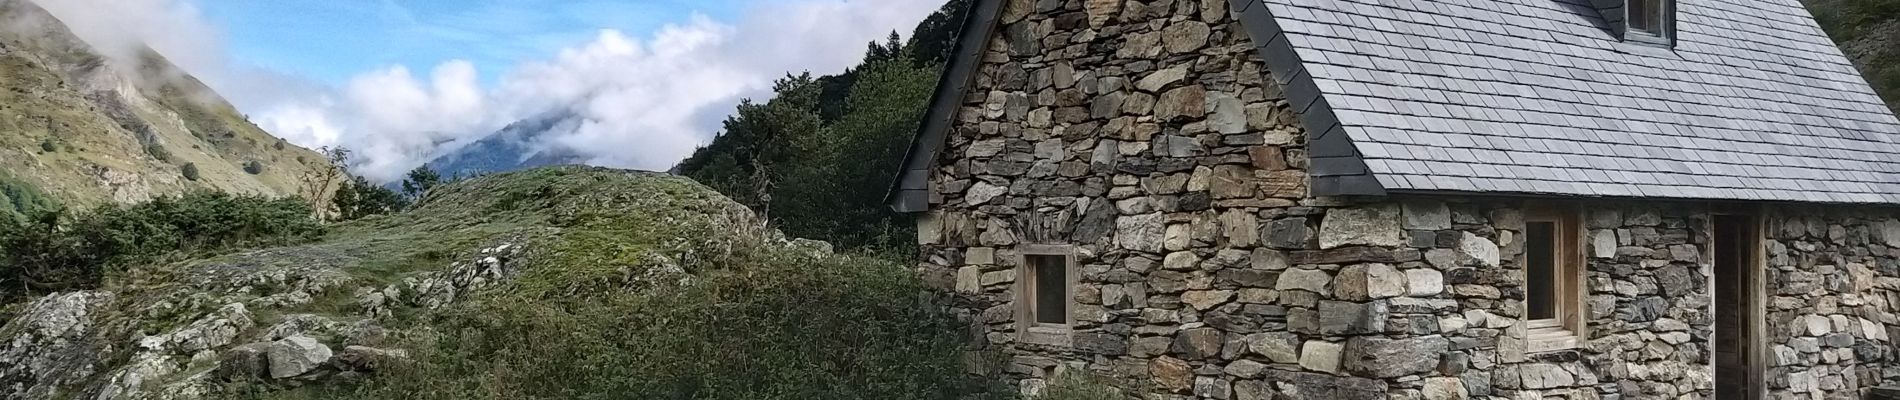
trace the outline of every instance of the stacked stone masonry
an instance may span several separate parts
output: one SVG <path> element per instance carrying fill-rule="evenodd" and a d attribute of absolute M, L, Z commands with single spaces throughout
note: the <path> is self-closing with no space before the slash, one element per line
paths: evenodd
<path fill-rule="evenodd" d="M 960 293 L 959 307 L 984 340 L 979 354 L 1001 354 L 1007 376 L 1034 393 L 1058 370 L 1088 370 L 1165 399 L 1590 399 L 1713 398 L 1714 388 L 1710 204 L 1586 198 L 1569 200 L 1584 226 L 1584 336 L 1574 350 L 1527 352 L 1522 260 L 1525 206 L 1536 199 L 1407 196 L 1355 199 L 1308 197 L 1304 132 L 1222 0 L 1012 0 L 932 176 L 934 210 L 919 219 L 924 275 Z M 1900 210 L 1812 205 L 1761 208 L 1765 249 L 1766 392 L 1775 399 L 1857 399 L 1871 386 L 1900 379 L 1892 343 L 1900 292 Z M 1015 303 L 1024 245 L 1073 245 L 1080 268 L 1069 335 L 1022 335 Z"/>

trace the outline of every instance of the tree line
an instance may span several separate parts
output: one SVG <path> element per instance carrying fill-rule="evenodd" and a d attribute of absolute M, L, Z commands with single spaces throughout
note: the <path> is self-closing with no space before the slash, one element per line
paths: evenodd
<path fill-rule="evenodd" d="M 137 204 L 109 204 L 88 210 L 73 210 L 28 182 L 0 175 L 0 305 L 47 293 L 98 288 L 109 278 L 130 268 L 238 249 L 296 244 L 320 239 L 326 232 L 324 221 L 339 222 L 406 210 L 420 203 L 431 189 L 449 181 L 425 166 L 406 175 L 398 190 L 374 184 L 359 176 L 352 177 L 344 171 L 350 152 L 340 148 L 324 148 L 327 165 L 302 175 L 298 196 L 283 198 L 202 190 L 161 197 Z"/>
<path fill-rule="evenodd" d="M 839 75 L 814 77 L 809 73 L 790 75 L 777 81 L 771 101 L 742 101 L 716 138 L 676 167 L 678 172 L 703 183 L 766 216 L 782 230 L 794 236 L 825 240 L 841 247 L 900 251 L 913 245 L 914 225 L 885 206 L 883 199 L 934 90 L 969 5 L 969 0 L 952 0 L 920 24 L 906 42 L 894 31 L 886 41 L 870 43 L 863 63 Z"/>

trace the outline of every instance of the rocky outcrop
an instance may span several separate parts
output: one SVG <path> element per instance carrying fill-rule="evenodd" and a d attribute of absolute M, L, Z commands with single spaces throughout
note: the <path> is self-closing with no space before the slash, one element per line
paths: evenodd
<path fill-rule="evenodd" d="M 421 307 L 427 309 L 438 309 L 453 303 L 464 294 L 513 277 L 517 271 L 513 267 L 516 260 L 523 255 L 524 247 L 512 244 L 504 244 L 482 249 L 479 256 L 473 261 L 454 262 L 446 271 L 421 274 L 376 290 L 359 291 L 356 304 L 369 316 L 387 316 L 392 305 Z"/>
<path fill-rule="evenodd" d="M 312 338 L 304 336 L 292 336 L 270 344 L 265 350 L 269 376 L 275 379 L 293 378 L 316 370 L 330 360 L 334 353 L 328 346 Z"/>
<path fill-rule="evenodd" d="M 41 398 L 75 395 L 96 399 L 195 399 L 216 391 L 224 382 L 322 379 L 343 372 L 370 372 L 407 357 L 403 350 L 378 348 L 388 335 L 375 318 L 389 316 L 393 307 L 439 308 L 453 303 L 467 292 L 513 277 L 509 260 L 518 261 L 526 255 L 524 242 L 516 238 L 477 250 L 470 260 L 449 263 L 447 270 L 422 273 L 387 287 L 357 290 L 356 315 L 286 314 L 259 321 L 258 309 L 284 310 L 302 308 L 336 292 L 350 290 L 350 275 L 333 267 L 285 266 L 281 263 L 249 264 L 253 261 L 316 257 L 320 254 L 286 248 L 251 252 L 232 262 L 200 264 L 183 281 L 188 284 L 153 293 L 142 293 L 131 302 L 110 292 L 77 292 L 49 296 L 22 307 L 19 316 L 0 329 L 0 381 L 6 398 Z M 173 328 L 150 332 L 153 322 L 139 316 L 192 313 L 193 304 L 224 304 L 206 309 Z"/>
<path fill-rule="evenodd" d="M 60 393 L 57 388 L 85 380 L 95 369 L 100 347 L 89 339 L 100 329 L 98 315 L 116 299 L 113 294 L 104 292 L 74 292 L 45 297 L 23 307 L 17 316 L 0 329 L 0 393 L 6 398 L 48 398 Z"/>

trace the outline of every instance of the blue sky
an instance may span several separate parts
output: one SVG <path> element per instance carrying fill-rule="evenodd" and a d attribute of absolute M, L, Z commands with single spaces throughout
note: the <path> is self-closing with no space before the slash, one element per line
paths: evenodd
<path fill-rule="evenodd" d="M 331 1 L 285 0 L 207 0 L 201 4 L 206 17 L 226 31 L 228 44 L 236 61 L 333 84 L 342 84 L 361 72 L 398 64 L 414 70 L 426 70 L 445 61 L 458 59 L 472 62 L 479 71 L 489 71 L 482 80 L 492 83 L 495 73 L 525 61 L 545 57 L 563 48 L 588 41 L 603 28 L 635 33 L 651 32 L 666 24 L 682 21 L 696 13 L 718 20 L 736 19 L 746 0 L 347 0 Z"/>

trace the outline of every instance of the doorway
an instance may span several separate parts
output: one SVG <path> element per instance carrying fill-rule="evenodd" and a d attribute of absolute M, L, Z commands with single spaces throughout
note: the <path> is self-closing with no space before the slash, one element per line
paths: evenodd
<path fill-rule="evenodd" d="M 1762 395 L 1760 384 L 1762 375 L 1760 338 L 1761 334 L 1760 273 L 1760 244 L 1757 219 L 1747 215 L 1719 214 L 1714 216 L 1712 224 L 1713 242 L 1712 249 L 1715 284 L 1715 372 L 1716 400 L 1760 399 Z"/>

